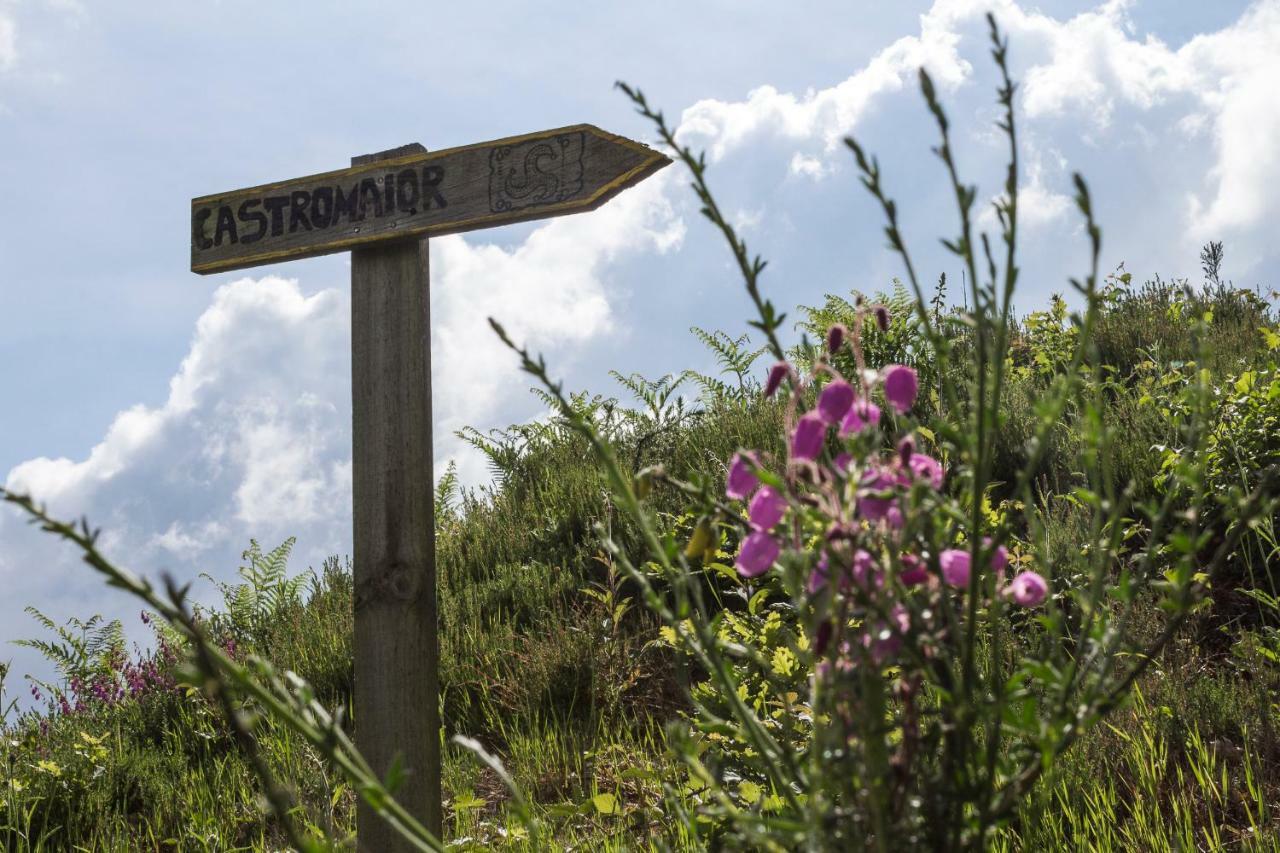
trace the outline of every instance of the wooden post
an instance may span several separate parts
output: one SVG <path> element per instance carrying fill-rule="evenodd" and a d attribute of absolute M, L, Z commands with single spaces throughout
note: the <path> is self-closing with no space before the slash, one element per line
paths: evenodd
<path fill-rule="evenodd" d="M 427 238 L 386 243 L 352 250 L 351 261 L 355 643 L 354 719 L 356 743 L 376 774 L 383 779 L 398 756 L 407 775 L 394 797 L 438 838 L 443 827 L 440 776 L 441 749 L 434 546 L 428 244 Z M 412 849 L 362 800 L 357 807 L 358 850 L 362 853 L 389 853 Z M 426 151 L 417 144 L 352 159 L 355 166 Z"/>
<path fill-rule="evenodd" d="M 398 755 L 407 776 L 394 797 L 438 838 L 442 835 L 441 767 L 430 378 L 428 237 L 592 210 L 670 163 L 665 155 L 586 123 L 428 153 L 420 144 L 354 158 L 350 168 L 196 198 L 191 200 L 191 270 L 208 274 L 351 250 L 355 659 L 354 716 L 356 744 L 373 770 L 384 780 Z M 357 810 L 358 849 L 363 853 L 391 853 L 411 849 L 362 801 Z"/>

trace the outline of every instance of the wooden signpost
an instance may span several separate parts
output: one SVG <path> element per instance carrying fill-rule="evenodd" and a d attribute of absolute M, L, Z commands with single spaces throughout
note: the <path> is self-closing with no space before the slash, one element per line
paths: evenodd
<path fill-rule="evenodd" d="M 433 499 L 428 237 L 590 210 L 670 163 L 669 158 L 638 143 L 586 124 L 428 153 L 420 144 L 354 158 L 346 169 L 194 199 L 191 212 L 191 271 L 207 274 L 342 251 L 351 250 L 355 659 L 354 712 L 357 745 L 375 772 L 384 777 L 398 755 L 408 775 L 395 797 L 439 837 L 442 823 Z M 357 810 L 358 850 L 380 853 L 407 849 L 362 801 Z"/>

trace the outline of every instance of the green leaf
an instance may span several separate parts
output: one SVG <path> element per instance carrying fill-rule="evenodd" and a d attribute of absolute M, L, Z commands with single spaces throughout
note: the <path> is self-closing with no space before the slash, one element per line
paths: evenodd
<path fill-rule="evenodd" d="M 754 782 L 744 781 L 739 786 L 738 792 L 741 798 L 746 802 L 752 804 L 756 803 L 760 798 L 762 794 L 762 787 Z"/>
<path fill-rule="evenodd" d="M 611 793 L 605 792 L 596 795 L 591 798 L 593 804 L 597 812 L 601 814 L 621 814 L 621 809 L 616 797 Z"/>
<path fill-rule="evenodd" d="M 388 792 L 393 793 L 399 789 L 407 777 L 403 754 L 397 751 L 393 756 L 390 766 L 387 771 L 384 786 Z"/>
<path fill-rule="evenodd" d="M 481 808 L 486 805 L 486 801 L 478 797 L 471 793 L 466 793 L 454 798 L 453 805 L 455 811 L 462 810 L 468 810 Z"/>

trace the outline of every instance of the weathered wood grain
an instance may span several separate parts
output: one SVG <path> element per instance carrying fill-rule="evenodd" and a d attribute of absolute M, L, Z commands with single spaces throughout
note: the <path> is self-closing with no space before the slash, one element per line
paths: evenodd
<path fill-rule="evenodd" d="M 353 436 L 355 741 L 374 771 L 383 778 L 398 754 L 408 775 L 395 798 L 438 836 L 441 831 L 440 734 L 434 545 L 428 247 L 427 239 L 412 239 L 354 250 L 351 259 Z M 357 815 L 358 848 L 361 853 L 395 853 L 411 849 L 361 799 Z M 354 159 L 352 164 L 361 164 L 402 153 L 398 150 Z"/>
<path fill-rule="evenodd" d="M 433 152 L 402 152 L 382 160 L 357 163 L 346 169 L 192 200 L 191 271 L 211 273 L 341 251 L 405 237 L 438 235 L 590 210 L 671 162 L 665 155 L 625 138 L 586 124 Z"/>

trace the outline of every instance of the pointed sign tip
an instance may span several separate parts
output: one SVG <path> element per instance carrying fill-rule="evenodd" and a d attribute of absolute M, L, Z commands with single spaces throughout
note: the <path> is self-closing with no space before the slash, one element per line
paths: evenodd
<path fill-rule="evenodd" d="M 579 125 L 427 153 L 406 153 L 389 160 L 357 163 L 346 169 L 192 200 L 191 269 L 203 275 L 347 250 L 379 242 L 436 236 L 591 210 L 673 162 L 664 152 L 588 124 Z"/>

